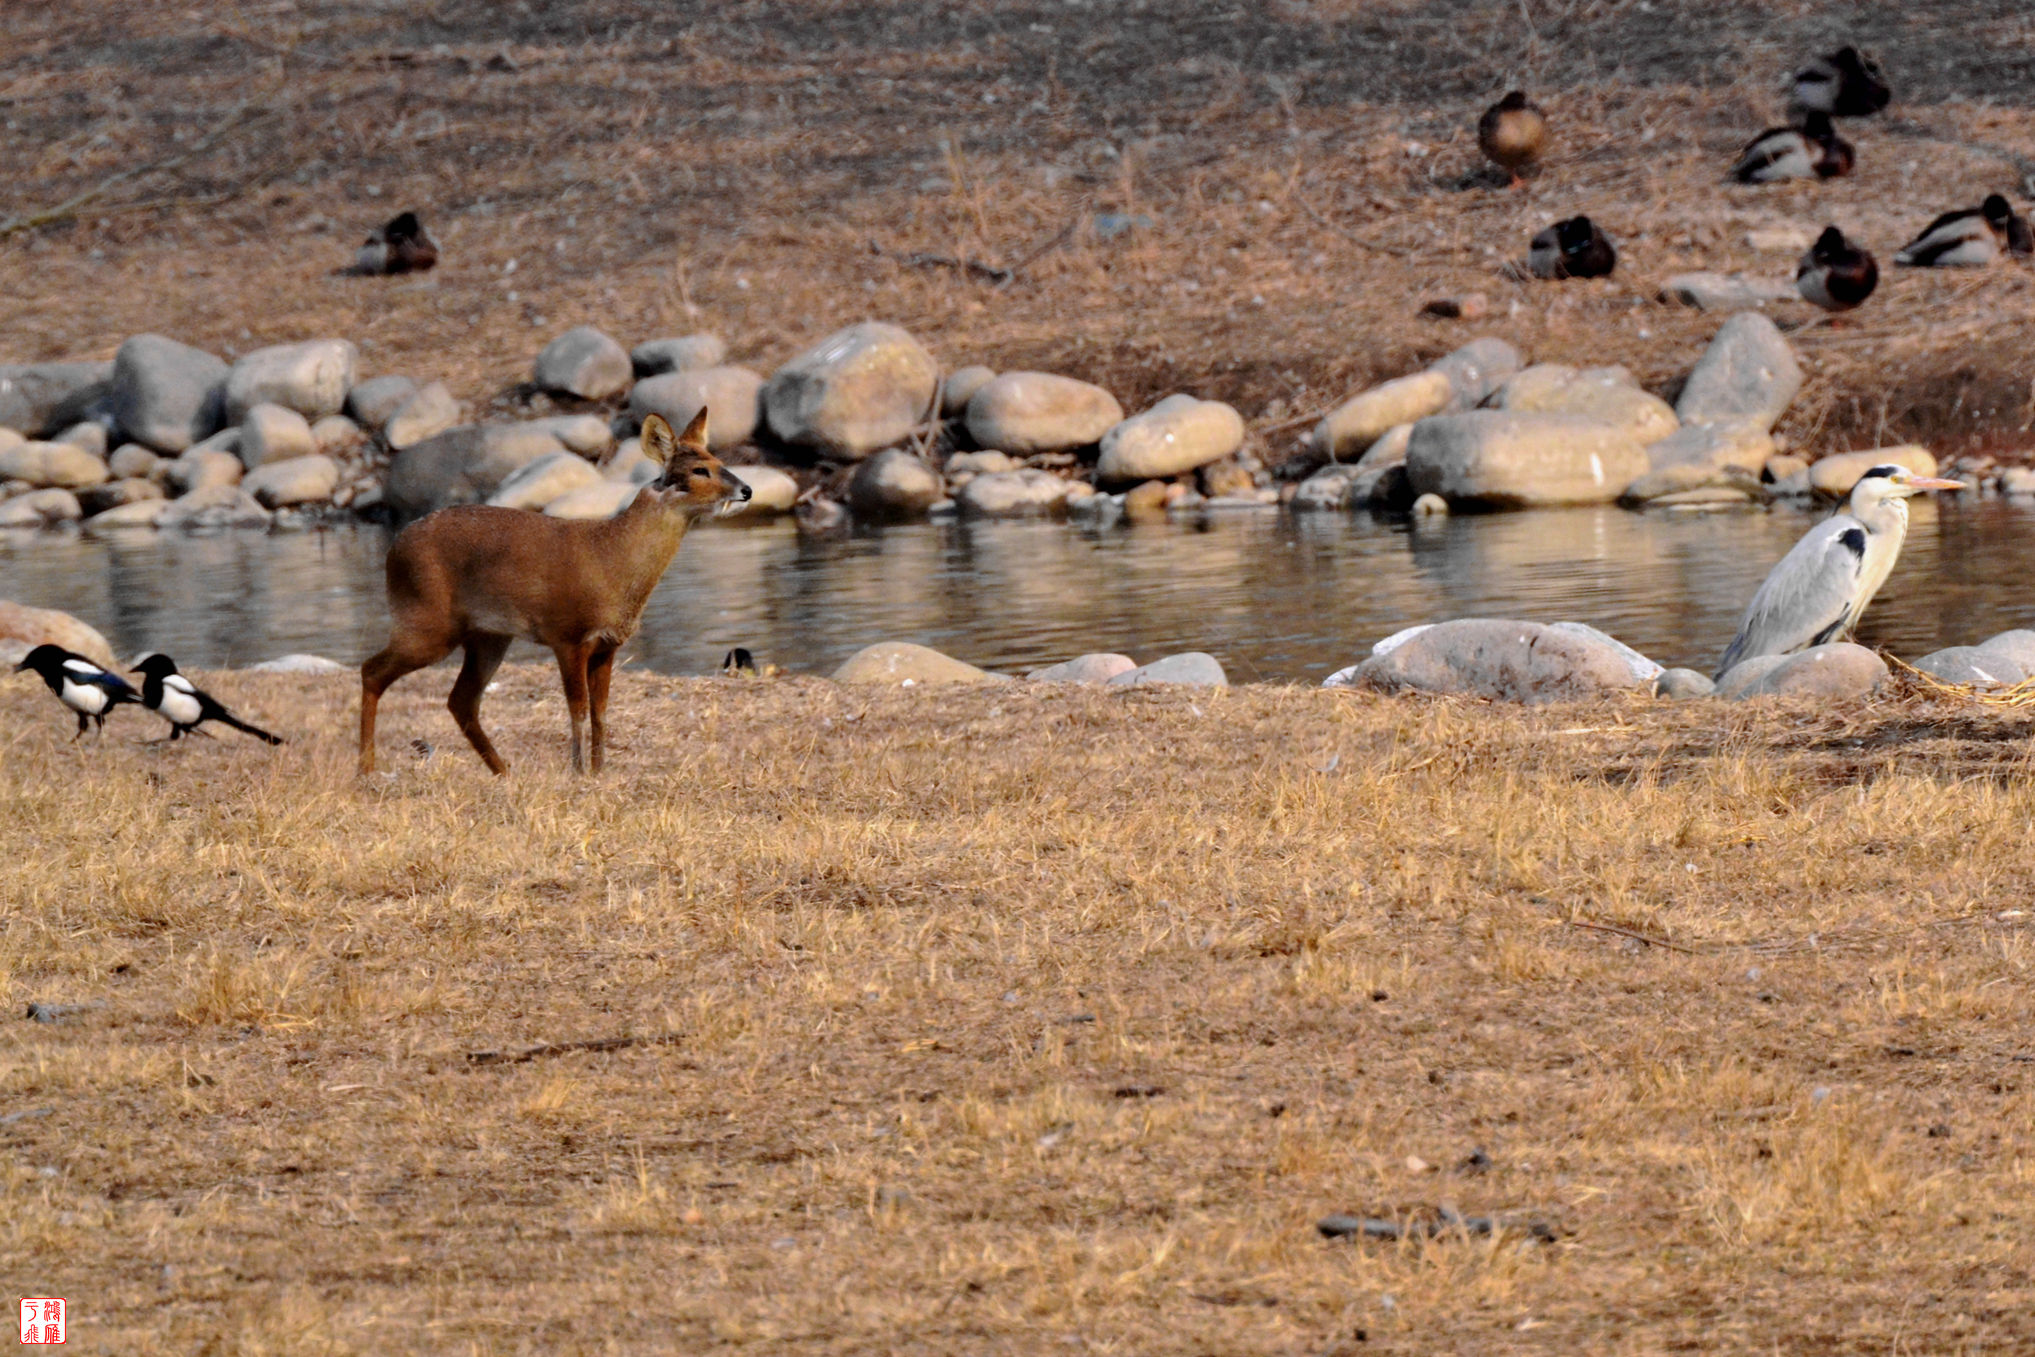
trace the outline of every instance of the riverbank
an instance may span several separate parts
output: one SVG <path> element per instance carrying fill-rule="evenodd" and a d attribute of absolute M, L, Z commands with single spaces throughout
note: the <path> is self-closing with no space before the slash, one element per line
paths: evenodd
<path fill-rule="evenodd" d="M 0 1144 L 24 1289 L 68 1297 L 77 1337 L 117 1349 L 354 1351 L 404 1331 L 434 1350 L 528 1339 L 552 1351 L 778 1348 L 840 1353 L 1054 1345 L 1227 1352 L 1807 1350 L 1902 1342 L 2003 1350 L 2033 1343 L 2030 1079 L 2028 714 L 1893 698 L 1835 709 L 1610 702 L 1536 710 L 1292 689 L 883 691 L 801 681 L 617 679 L 610 769 L 598 782 L 568 779 L 555 675 L 511 665 L 485 712 L 516 774 L 487 779 L 444 716 L 442 675 L 418 675 L 384 704 L 385 779 L 352 776 L 352 677 L 202 675 L 228 703 L 292 739 L 137 745 L 154 720 L 128 712 L 76 747 L 39 685 L 0 684 L 0 851 L 22 867 L 0 953 L 7 1003 L 56 1019 L 0 1028 Z M 1419 1224 L 1446 1207 L 1500 1222 L 1499 1236 L 1329 1242 L 1315 1228 L 1333 1212 Z"/>

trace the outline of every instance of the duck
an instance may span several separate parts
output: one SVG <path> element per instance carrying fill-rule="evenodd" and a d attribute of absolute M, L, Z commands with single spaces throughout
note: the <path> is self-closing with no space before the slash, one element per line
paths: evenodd
<path fill-rule="evenodd" d="M 800 495 L 794 504 L 793 515 L 796 529 L 801 535 L 817 538 L 828 538 L 848 535 L 852 527 L 847 507 L 839 501 L 826 496 L 817 486 Z"/>
<path fill-rule="evenodd" d="M 1805 114 L 1798 126 L 1770 128 L 1747 144 L 1730 174 L 1739 183 L 1759 184 L 1814 177 L 1827 178 L 1849 175 L 1856 165 L 1853 146 L 1837 134 L 1828 113 L 1812 111 Z"/>
<path fill-rule="evenodd" d="M 1857 48 L 1848 44 L 1837 51 L 1809 62 L 1792 76 L 1792 96 L 1795 106 L 1804 111 L 1842 117 L 1867 117 L 1883 111 L 1891 100 L 1891 90 L 1877 61 L 1859 52 Z"/>
<path fill-rule="evenodd" d="M 348 272 L 357 275 L 393 275 L 426 271 L 434 267 L 438 260 L 438 246 L 414 211 L 404 211 L 369 236 L 357 254 L 355 264 Z"/>
<path fill-rule="evenodd" d="M 1831 226 L 1826 228 L 1800 262 L 1797 274 L 1797 290 L 1804 299 L 1825 310 L 1834 313 L 1852 310 L 1869 298 L 1878 284 L 1877 262 L 1868 250 L 1849 241 L 1838 227 Z"/>
<path fill-rule="evenodd" d="M 1603 277 L 1612 273 L 1616 264 L 1616 251 L 1607 235 L 1587 217 L 1579 215 L 1556 223 L 1536 234 L 1529 243 L 1528 270 L 1538 277 L 1552 279 Z"/>
<path fill-rule="evenodd" d="M 751 651 L 745 647 L 736 646 L 726 653 L 721 668 L 723 674 L 737 678 L 775 678 L 786 672 L 776 663 L 766 662 L 759 667 Z"/>
<path fill-rule="evenodd" d="M 58 699 L 78 717 L 74 742 L 85 734 L 89 725 L 103 731 L 104 717 L 119 704 L 140 704 L 140 695 L 124 679 L 83 656 L 51 643 L 36 645 L 15 667 L 14 673 L 35 672 Z"/>
<path fill-rule="evenodd" d="M 1521 170 L 1537 161 L 1546 142 L 1547 126 L 1543 112 L 1519 90 L 1512 90 L 1483 113 L 1477 127 L 1479 146 L 1485 156 L 1510 176 L 1509 188 L 1524 187 Z"/>
<path fill-rule="evenodd" d="M 130 671 L 144 677 L 140 703 L 171 723 L 171 732 L 167 739 L 173 741 L 189 733 L 205 733 L 198 728 L 206 722 L 217 722 L 256 737 L 271 745 L 283 743 L 282 738 L 244 721 L 182 675 L 171 657 L 158 652 L 143 657 Z"/>
<path fill-rule="evenodd" d="M 2017 214 L 2003 194 L 1988 195 L 1979 208 L 1950 212 L 1938 217 L 1894 257 L 1897 265 L 1917 267 L 1978 267 L 1992 263 L 2003 252 L 2025 255 L 2035 251 L 2035 242 L 2026 219 Z"/>

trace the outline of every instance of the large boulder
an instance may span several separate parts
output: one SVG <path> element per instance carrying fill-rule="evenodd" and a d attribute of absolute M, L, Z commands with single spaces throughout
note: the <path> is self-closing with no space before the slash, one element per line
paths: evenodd
<path fill-rule="evenodd" d="M 1478 407 L 1523 366 L 1523 357 L 1513 345 L 1499 338 L 1486 336 L 1474 340 L 1431 364 L 1428 371 L 1441 373 L 1448 378 L 1451 388 L 1450 399 L 1439 413 L 1454 413 Z"/>
<path fill-rule="evenodd" d="M 1518 507 L 1609 502 L 1650 468 L 1642 446 L 1629 430 L 1580 416 L 1488 410 L 1425 418 L 1414 425 L 1407 447 L 1406 474 L 1413 495 L 1435 494 L 1453 503 L 1463 502 L 1498 507 Z"/>
<path fill-rule="evenodd" d="M 787 472 L 771 466 L 757 464 L 752 465 L 728 466 L 728 472 L 749 486 L 752 495 L 742 512 L 743 516 L 752 517 L 765 514 L 791 512 L 800 493 L 798 484 Z"/>
<path fill-rule="evenodd" d="M 0 502 L 0 528 L 38 528 L 59 523 L 78 521 L 84 514 L 77 497 L 69 489 L 47 488 L 27 492 Z"/>
<path fill-rule="evenodd" d="M 507 476 L 487 502 L 494 506 L 534 510 L 541 510 L 567 493 L 602 482 L 602 473 L 586 459 L 565 450 L 542 455 Z"/>
<path fill-rule="evenodd" d="M 19 480 L 36 487 L 76 489 L 100 484 L 111 478 L 106 462 L 72 443 L 27 441 L 0 449 L 0 480 Z"/>
<path fill-rule="evenodd" d="M 419 390 L 419 384 L 408 376 L 386 375 L 361 380 L 349 390 L 343 412 L 365 429 L 378 434 L 388 422 Z"/>
<path fill-rule="evenodd" d="M 1978 646 L 1955 646 L 1936 651 L 1914 662 L 1915 668 L 1943 682 L 1983 688 L 2011 687 L 2029 677 L 2029 668 L 2017 656 L 1990 651 Z"/>
<path fill-rule="evenodd" d="M 99 407 L 110 405 L 113 362 L 107 361 L 0 365 L 0 429 L 11 429 L 31 437 L 43 437 L 78 422 Z"/>
<path fill-rule="evenodd" d="M 208 437 L 225 424 L 225 389 L 230 371 L 224 361 L 207 352 L 158 335 L 146 334 L 129 338 L 117 352 L 110 381 L 112 415 L 126 437 L 159 452 L 178 453 Z"/>
<path fill-rule="evenodd" d="M 1246 430 L 1240 414 L 1228 404 L 1177 394 L 1166 397 L 1147 410 L 1115 425 L 1102 437 L 1096 479 L 1106 483 L 1126 483 L 1174 476 L 1213 463 L 1236 452 L 1242 445 Z"/>
<path fill-rule="evenodd" d="M 1496 409 L 1582 416 L 1629 431 L 1644 446 L 1674 433 L 1680 425 L 1671 405 L 1636 386 L 1627 370 L 1619 366 L 1578 370 L 1565 364 L 1540 364 L 1523 370 L 1507 381 L 1491 400 Z"/>
<path fill-rule="evenodd" d="M 932 412 L 939 379 L 939 365 L 915 338 L 898 326 L 870 320 L 838 331 L 792 359 L 765 382 L 761 395 L 764 418 L 773 434 L 786 444 L 853 461 L 898 442 Z"/>
<path fill-rule="evenodd" d="M 629 394 L 628 413 L 639 423 L 652 413 L 664 416 L 676 429 L 683 429 L 703 408 L 708 412 L 708 447 L 717 454 L 752 440 L 759 422 L 765 378 L 750 369 L 737 366 L 716 366 L 676 371 L 638 381 Z"/>
<path fill-rule="evenodd" d="M 905 521 L 924 517 L 929 506 L 946 495 L 942 477 L 915 454 L 899 447 L 881 451 L 858 466 L 847 488 L 847 499 L 857 518 L 878 521 Z"/>
<path fill-rule="evenodd" d="M 1112 394 L 1096 385 L 1056 374 L 1019 371 L 1003 373 L 981 384 L 970 397 L 964 418 L 969 433 L 978 446 L 1017 456 L 1064 451 L 1095 444 L 1124 419 L 1122 407 Z"/>
<path fill-rule="evenodd" d="M 1114 675 L 1105 680 L 1109 687 L 1133 687 L 1167 685 L 1203 687 L 1228 687 L 1228 679 L 1221 665 L 1213 656 L 1203 652 L 1182 652 Z"/>
<path fill-rule="evenodd" d="M 1017 471 L 977 475 L 959 489 L 955 497 L 959 510 L 968 515 L 994 518 L 1027 517 L 1064 513 L 1071 483 L 1037 468 L 1024 468 Z"/>
<path fill-rule="evenodd" d="M 411 518 L 454 504 L 482 502 L 495 493 L 512 473 L 549 453 L 566 451 L 556 437 L 546 430 L 511 424 L 459 426 L 399 452 L 392 460 L 385 486 L 385 500 L 398 515 Z"/>
<path fill-rule="evenodd" d="M 693 335 L 650 340 L 640 344 L 630 351 L 629 357 L 634 374 L 639 379 L 673 372 L 716 367 L 726 361 L 727 345 L 718 335 L 699 333 Z"/>
<path fill-rule="evenodd" d="M 252 407 L 240 423 L 241 437 L 238 451 L 243 464 L 251 470 L 272 463 L 311 456 L 318 451 L 317 442 L 310 423 L 299 413 L 286 407 L 266 402 Z"/>
<path fill-rule="evenodd" d="M 837 682 L 915 685 L 966 683 L 975 684 L 1009 682 L 1007 676 L 990 673 L 924 646 L 900 642 L 880 642 L 867 647 L 847 659 L 830 675 Z"/>
<path fill-rule="evenodd" d="M 336 490 L 340 475 L 339 464 L 328 456 L 314 453 L 263 465 L 249 472 L 240 483 L 240 489 L 266 508 L 272 509 L 328 501 Z"/>
<path fill-rule="evenodd" d="M 1937 459 L 1924 447 L 1910 444 L 1829 456 L 1820 459 L 1808 467 L 1809 484 L 1816 493 L 1835 498 L 1846 497 L 1866 472 L 1876 466 L 1887 464 L 1899 465 L 1918 475 L 1934 477 L 1939 473 Z"/>
<path fill-rule="evenodd" d="M 0 599 L 0 662 L 11 667 L 37 645 L 53 644 L 81 655 L 104 667 L 111 668 L 117 663 L 111 647 L 100 632 L 68 613 L 26 606 L 6 599 Z"/>
<path fill-rule="evenodd" d="M 1811 697 L 1840 700 L 1867 697 L 1889 676 L 1886 664 L 1873 651 L 1847 641 L 1814 646 L 1792 654 L 1756 656 L 1737 665 L 1717 679 L 1716 696 L 1734 701 L 1767 696 Z"/>
<path fill-rule="evenodd" d="M 392 452 L 401 452 L 457 427 L 462 414 L 460 404 L 443 383 L 434 381 L 415 389 L 394 408 L 381 427 L 383 441 Z"/>
<path fill-rule="evenodd" d="M 1674 410 L 1683 424 L 1724 423 L 1754 423 L 1769 431 L 1802 386 L 1803 372 L 1789 344 L 1769 318 L 1756 311 L 1742 311 L 1730 317 L 1721 327 L 1687 379 Z"/>
<path fill-rule="evenodd" d="M 969 365 L 956 370 L 948 375 L 942 385 L 941 414 L 950 419 L 962 417 L 975 392 L 997 375 L 994 369 L 981 365 Z"/>
<path fill-rule="evenodd" d="M 1646 452 L 1652 470 L 1660 471 L 1675 467 L 1694 466 L 1716 469 L 1735 466 L 1757 476 L 1776 450 L 1771 434 L 1758 420 L 1686 425 L 1647 445 Z"/>
<path fill-rule="evenodd" d="M 340 412 L 357 377 L 359 351 L 350 340 L 322 339 L 260 348 L 237 359 L 225 382 L 225 422 L 239 424 L 254 406 L 264 403 L 282 405 L 312 420 Z"/>
<path fill-rule="evenodd" d="M 1585 699 L 1649 687 L 1663 671 L 1657 664 L 1593 628 L 1571 623 L 1551 625 L 1496 619 L 1461 619 L 1402 631 L 1377 644 L 1369 658 L 1328 678 L 1324 687 L 1354 686 L 1468 695 L 1530 704 Z"/>
<path fill-rule="evenodd" d="M 572 519 L 610 519 L 632 501 L 640 489 L 638 485 L 599 479 L 593 483 L 568 492 L 552 500 L 544 506 L 543 513 L 549 517 Z"/>
<path fill-rule="evenodd" d="M 534 383 L 541 391 L 571 395 L 586 400 L 606 400 L 627 390 L 633 376 L 631 356 L 612 338 L 592 326 L 578 326 L 558 336 L 543 348 L 534 365 Z"/>
<path fill-rule="evenodd" d="M 1352 460 L 1397 424 L 1409 424 L 1442 411 L 1454 398 L 1455 388 L 1450 373 L 1433 368 L 1383 383 L 1345 402 L 1325 416 L 1311 433 L 1313 451 L 1330 461 Z"/>

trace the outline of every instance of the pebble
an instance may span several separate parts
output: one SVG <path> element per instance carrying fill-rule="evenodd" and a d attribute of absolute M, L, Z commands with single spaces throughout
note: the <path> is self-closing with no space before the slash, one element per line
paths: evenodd
<path fill-rule="evenodd" d="M 102 460 L 108 456 L 109 438 L 106 426 L 95 421 L 85 421 L 72 425 L 56 435 L 51 441 L 68 444 L 79 448 Z"/>
<path fill-rule="evenodd" d="M 352 419 L 344 415 L 331 415 L 320 419 L 310 427 L 317 452 L 330 456 L 343 457 L 360 449 L 366 443 L 366 434 Z"/>
<path fill-rule="evenodd" d="M 946 493 L 943 478 L 916 454 L 898 447 L 878 452 L 858 466 L 847 488 L 848 504 L 859 518 L 874 521 L 901 522 L 924 517 L 927 508 Z"/>

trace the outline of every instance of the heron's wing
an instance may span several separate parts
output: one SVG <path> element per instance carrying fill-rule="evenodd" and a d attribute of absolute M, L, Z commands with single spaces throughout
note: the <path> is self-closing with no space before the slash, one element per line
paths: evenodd
<path fill-rule="evenodd" d="M 1748 608 L 1737 635 L 1723 657 L 1718 674 L 1746 659 L 1762 655 L 1786 654 L 1830 639 L 1842 629 L 1856 598 L 1867 541 L 1866 529 L 1847 514 L 1839 514 L 1814 528 L 1793 547 L 1761 585 Z"/>

